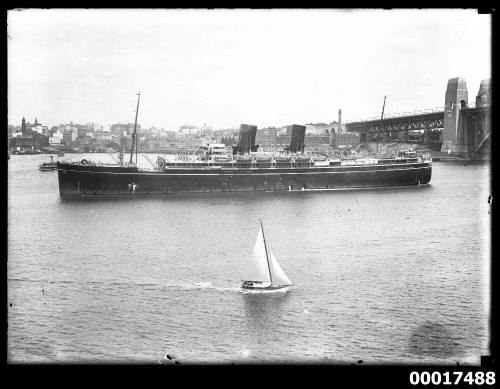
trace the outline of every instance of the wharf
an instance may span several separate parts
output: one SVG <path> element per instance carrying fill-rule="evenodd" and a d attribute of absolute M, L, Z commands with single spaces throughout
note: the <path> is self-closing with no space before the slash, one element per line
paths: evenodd
<path fill-rule="evenodd" d="M 438 152 L 434 151 L 430 151 L 430 154 L 432 158 L 433 162 L 465 162 L 484 161 L 488 161 L 491 159 L 488 157 L 475 157 L 455 156 L 449 155 L 446 153 Z"/>

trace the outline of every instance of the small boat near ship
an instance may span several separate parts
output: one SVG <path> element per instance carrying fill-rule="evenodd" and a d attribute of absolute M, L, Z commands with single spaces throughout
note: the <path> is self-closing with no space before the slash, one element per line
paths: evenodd
<path fill-rule="evenodd" d="M 256 241 L 254 246 L 252 258 L 246 270 L 245 279 L 242 284 L 241 288 L 245 291 L 258 292 L 265 292 L 278 291 L 285 292 L 292 283 L 280 266 L 277 260 L 271 251 L 267 246 L 263 228 L 262 221 L 260 221 L 260 227 Z"/>
<path fill-rule="evenodd" d="M 53 159 L 53 156 L 50 156 L 51 160 L 50 162 L 45 162 L 39 165 L 39 169 L 40 171 L 44 171 L 57 170 L 57 161 L 56 163 Z"/>
<path fill-rule="evenodd" d="M 186 193 L 237 192 L 260 191 L 267 192 L 360 189 L 394 186 L 416 186 L 429 184 L 432 173 L 432 160 L 429 155 L 424 155 L 408 150 L 399 152 L 390 157 L 377 157 L 363 158 L 357 155 L 339 159 L 335 158 L 315 157 L 304 152 L 305 126 L 295 124 L 291 126 L 291 142 L 281 153 L 263 153 L 255 143 L 257 126 L 241 124 L 238 143 L 230 152 L 221 145 L 207 145 L 210 147 L 200 147 L 201 155 L 192 155 L 170 160 L 160 156 L 153 166 L 153 170 L 140 168 L 137 164 L 138 144 L 136 131 L 140 97 L 139 92 L 129 161 L 125 161 L 121 152 L 116 164 L 95 163 L 86 159 L 73 162 L 57 162 L 60 199 L 79 200 L 85 198 L 143 196 L 150 196 Z"/>

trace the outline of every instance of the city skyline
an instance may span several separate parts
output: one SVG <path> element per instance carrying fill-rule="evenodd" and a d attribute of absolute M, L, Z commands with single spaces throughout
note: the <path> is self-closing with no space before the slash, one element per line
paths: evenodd
<path fill-rule="evenodd" d="M 205 123 L 214 128 L 237 128 L 242 123 L 252 123 L 260 128 L 298 123 L 329 123 L 337 120 L 338 110 L 342 109 L 344 121 L 380 115 L 384 96 L 387 96 L 386 114 L 443 106 L 447 80 L 454 77 L 465 77 L 469 91 L 469 101 L 473 100 L 482 79 L 491 78 L 491 17 L 472 10 L 144 10 L 29 10 L 8 11 L 8 123 L 17 126 L 23 116 L 30 123 L 36 118 L 49 127 L 63 123 L 87 123 L 93 121 L 107 127 L 112 124 L 133 122 L 137 91 L 142 91 L 138 122 L 145 128 L 152 127 L 174 130 L 185 124 L 201 126 Z"/>

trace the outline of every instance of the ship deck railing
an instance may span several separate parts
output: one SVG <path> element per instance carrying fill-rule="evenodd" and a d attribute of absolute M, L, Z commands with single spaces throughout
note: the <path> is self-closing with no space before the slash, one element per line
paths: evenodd
<path fill-rule="evenodd" d="M 341 164 L 342 166 L 347 165 L 351 166 L 352 165 L 356 166 L 363 165 L 372 165 L 377 164 L 379 160 L 371 158 L 372 159 L 363 159 L 345 160 L 341 160 Z"/>
<path fill-rule="evenodd" d="M 184 164 L 166 165 L 158 170 L 164 170 L 174 169 L 185 170 L 193 169 L 206 170 L 215 170 L 228 169 L 235 170 L 244 169 L 253 170 L 264 169 L 301 168 L 317 168 L 333 166 L 351 167 L 360 166 L 403 165 L 401 164 L 430 162 L 432 161 L 422 158 L 401 158 L 397 159 L 378 159 L 364 160 L 342 161 L 336 160 L 324 161 L 313 163 L 284 163 L 272 164 L 268 163 L 262 164 L 247 164 L 229 163 L 204 165 L 198 164 Z M 332 161 L 336 164 L 331 164 Z"/>

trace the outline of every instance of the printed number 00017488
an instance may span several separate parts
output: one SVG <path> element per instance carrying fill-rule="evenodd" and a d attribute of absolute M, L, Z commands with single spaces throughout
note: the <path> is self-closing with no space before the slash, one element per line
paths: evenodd
<path fill-rule="evenodd" d="M 466 373 L 460 371 L 448 372 L 444 372 L 436 371 L 432 372 L 424 371 L 420 372 L 412 371 L 409 378 L 412 385 L 458 385 L 461 381 L 471 385 L 495 385 L 495 373 L 491 371 L 486 372 L 480 371 L 470 371 Z"/>

